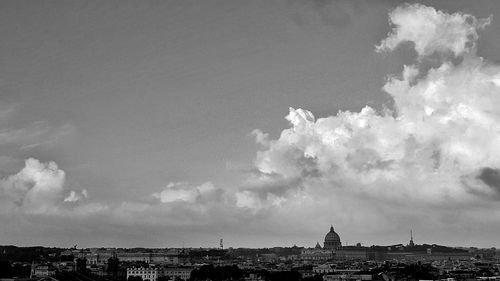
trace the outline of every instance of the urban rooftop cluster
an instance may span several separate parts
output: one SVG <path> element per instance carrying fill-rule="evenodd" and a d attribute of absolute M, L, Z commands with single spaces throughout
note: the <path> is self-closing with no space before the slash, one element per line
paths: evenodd
<path fill-rule="evenodd" d="M 411 234 L 409 243 L 384 246 L 343 246 L 339 235 L 332 226 L 324 238 L 323 247 L 318 242 L 314 248 L 300 247 L 296 246 L 252 249 L 248 248 L 223 248 L 222 243 L 220 248 L 92 248 L 80 249 L 76 247 L 70 249 L 39 247 L 0 246 L 0 280 L 39 280 L 62 281 L 70 280 L 101 281 L 152 281 L 181 280 L 185 281 L 218 280 L 269 281 L 285 280 L 290 281 L 383 280 L 500 280 L 500 252 L 494 248 L 481 249 L 477 248 L 450 247 L 433 244 L 416 244 Z"/>

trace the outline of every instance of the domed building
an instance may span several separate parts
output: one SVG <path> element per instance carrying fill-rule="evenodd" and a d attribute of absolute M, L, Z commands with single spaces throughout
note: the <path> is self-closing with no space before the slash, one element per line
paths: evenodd
<path fill-rule="evenodd" d="M 339 236 L 334 230 L 333 226 L 331 226 L 330 231 L 326 234 L 324 242 L 324 249 L 336 250 L 341 248 L 342 246 L 341 241 Z"/>

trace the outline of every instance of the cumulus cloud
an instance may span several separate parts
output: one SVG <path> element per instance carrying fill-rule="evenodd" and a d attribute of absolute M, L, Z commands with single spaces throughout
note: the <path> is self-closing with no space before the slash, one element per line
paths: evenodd
<path fill-rule="evenodd" d="M 68 196 L 64 199 L 66 175 L 64 171 L 60 169 L 55 162 L 44 163 L 34 158 L 30 158 L 25 161 L 25 167 L 17 173 L 3 178 L 0 182 L 0 199 L 4 204 L 4 208 L 9 205 L 10 211 L 20 211 L 28 213 L 40 214 L 45 213 L 57 213 L 60 209 L 60 204 L 62 201 L 69 202 L 75 202 L 88 197 L 88 193 L 85 189 L 79 193 L 71 191 Z"/>
<path fill-rule="evenodd" d="M 486 62 L 472 51 L 475 47 L 479 31 L 489 23 L 490 19 L 478 19 L 471 15 L 459 13 L 450 14 L 417 4 L 405 4 L 393 10 L 389 15 L 390 22 L 396 26 L 376 50 L 392 50 L 404 42 L 411 42 L 420 59 L 414 65 L 405 66 L 400 76 L 391 76 L 383 88 L 394 100 L 394 109 L 378 112 L 367 105 L 360 112 L 340 111 L 334 116 L 316 119 L 310 111 L 291 108 L 286 118 L 290 123 L 290 128 L 283 130 L 278 139 L 262 141 L 264 133 L 258 131 L 254 134 L 263 148 L 256 156 L 255 165 L 258 171 L 236 196 L 239 207 L 260 208 L 293 201 L 297 194 L 308 194 L 312 196 L 328 196 L 333 203 L 344 204 L 337 196 L 367 197 L 390 202 L 402 202 L 440 206 L 452 204 L 470 204 L 498 192 L 498 171 L 500 167 L 500 110 L 497 106 L 500 102 L 500 67 Z M 421 59 L 436 54 L 450 54 L 463 59 L 459 62 L 452 62 L 450 56 L 441 56 L 440 64 L 425 71 L 421 70 Z"/>
<path fill-rule="evenodd" d="M 88 198 L 88 193 L 86 189 L 83 189 L 80 193 L 73 191 L 71 191 L 69 195 L 64 199 L 64 202 L 77 202 Z"/>
<path fill-rule="evenodd" d="M 196 185 L 185 182 L 171 182 L 161 190 L 152 194 L 153 200 L 149 199 L 125 201 L 120 204 L 105 204 L 89 198 L 88 190 L 69 190 L 66 186 L 66 173 L 54 162 L 45 163 L 31 157 L 25 163 L 25 167 L 18 172 L 0 180 L 0 219 L 5 227 L 0 232 L 8 237 L 34 237 L 29 233 L 47 233 L 44 241 L 53 237 L 63 237 L 67 240 L 76 239 L 88 239 L 85 234 L 92 233 L 93 238 L 110 237 L 109 242 L 113 243 L 134 241 L 145 244 L 144 232 L 153 233 L 159 237 L 164 237 L 165 233 L 175 234 L 182 242 L 189 230 L 217 233 L 223 225 L 237 225 L 247 218 L 235 205 L 231 195 L 225 190 L 215 186 L 211 181 Z M 131 237 L 125 233 L 133 233 L 138 236 Z M 30 238 L 40 242 L 38 237 Z"/>
<path fill-rule="evenodd" d="M 2 199 L 9 199 L 18 206 L 30 212 L 46 212 L 53 208 L 55 204 L 60 198 L 63 188 L 65 180 L 65 172 L 59 169 L 56 163 L 52 162 L 46 163 L 42 163 L 35 159 L 31 158 L 25 161 L 25 167 L 18 173 L 8 177 L 1 182 L 2 192 Z"/>
<path fill-rule="evenodd" d="M 163 203 L 179 202 L 192 203 L 199 202 L 205 200 L 214 200 L 219 201 L 220 198 L 224 190 L 217 188 L 210 182 L 206 182 L 198 186 L 193 186 L 187 183 L 177 183 L 171 182 L 161 191 L 151 194 L 156 198 Z"/>
<path fill-rule="evenodd" d="M 392 31 L 388 36 L 377 48 L 378 51 L 389 50 L 393 50 L 402 43 L 406 42 L 410 42 L 414 44 L 414 48 L 420 57 L 431 55 L 436 52 L 439 53 L 453 53 L 456 57 L 469 52 L 474 49 L 478 36 L 478 30 L 480 30 L 490 23 L 492 17 L 485 19 L 478 19 L 471 15 L 459 13 L 450 14 L 419 4 L 407 4 L 396 8 L 389 15 L 389 22 L 395 26 Z"/>
<path fill-rule="evenodd" d="M 269 136 L 268 134 L 263 132 L 259 129 L 255 129 L 249 134 L 253 136 L 254 136 L 257 143 L 260 144 L 264 145 L 268 145 L 269 141 Z"/>

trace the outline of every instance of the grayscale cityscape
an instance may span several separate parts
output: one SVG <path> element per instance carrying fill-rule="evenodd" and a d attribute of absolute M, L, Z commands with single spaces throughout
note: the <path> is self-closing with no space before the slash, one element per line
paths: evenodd
<path fill-rule="evenodd" d="M 344 280 L 405 281 L 453 281 L 500 280 L 500 151 L 500 0 L 161 0 L 0 0 L 0 223 L 0 281 L 340 281 Z"/>

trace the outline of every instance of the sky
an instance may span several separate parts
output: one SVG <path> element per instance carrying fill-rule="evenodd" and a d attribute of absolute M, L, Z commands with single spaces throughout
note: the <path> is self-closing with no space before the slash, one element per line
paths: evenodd
<path fill-rule="evenodd" d="M 241 0 L 105 1 L 24 1 L 4 0 L 0 5 L 0 244 L 99 247 L 216 247 L 222 237 L 226 247 L 314 246 L 334 226 L 344 244 L 383 245 L 408 243 L 411 228 L 416 243 L 433 243 L 454 246 L 499 247 L 500 219 L 500 54 L 500 3 L 496 1 L 443 1 Z"/>

